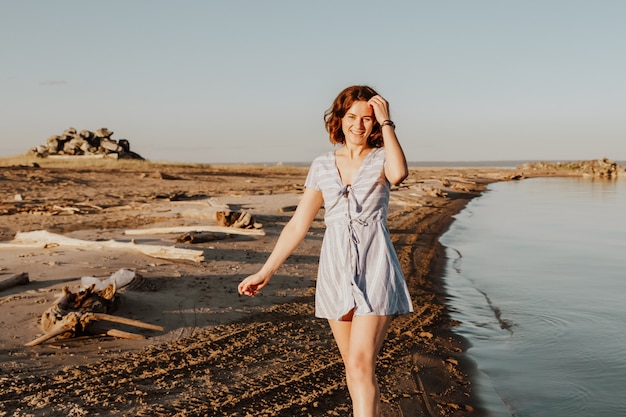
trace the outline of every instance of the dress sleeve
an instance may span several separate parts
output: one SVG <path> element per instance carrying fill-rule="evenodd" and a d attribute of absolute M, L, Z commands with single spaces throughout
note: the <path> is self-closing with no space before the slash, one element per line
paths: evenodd
<path fill-rule="evenodd" d="M 310 188 L 319 191 L 321 190 L 319 183 L 320 163 L 318 159 L 315 159 L 310 166 L 308 174 L 304 184 L 306 188 Z"/>

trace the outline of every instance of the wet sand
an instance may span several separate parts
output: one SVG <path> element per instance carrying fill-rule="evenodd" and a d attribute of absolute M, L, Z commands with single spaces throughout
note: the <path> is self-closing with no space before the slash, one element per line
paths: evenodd
<path fill-rule="evenodd" d="M 321 210 L 306 239 L 257 298 L 239 297 L 235 285 L 264 262 L 301 193 L 307 168 L 292 167 L 169 165 L 144 162 L 120 163 L 60 163 L 41 160 L 39 166 L 0 166 L 0 244 L 12 240 L 18 231 L 42 230 L 91 241 L 110 239 L 199 250 L 205 256 L 202 262 L 160 259 L 129 250 L 95 250 L 64 247 L 9 249 L 0 247 L 0 281 L 15 273 L 28 272 L 31 283 L 0 291 L 0 416 L 77 416 L 90 415 L 159 416 L 350 416 L 350 404 L 341 360 L 326 321 L 313 318 L 314 289 L 318 255 L 324 228 Z M 465 341 L 452 332 L 454 324 L 447 313 L 442 279 L 445 257 L 439 238 L 459 211 L 490 182 L 510 179 L 513 169 L 412 169 L 409 179 L 393 189 L 388 224 L 413 298 L 415 313 L 394 320 L 379 359 L 378 374 L 383 405 L 381 416 L 477 416 L 482 415 L 470 381 L 472 366 L 464 357 Z M 34 347 L 22 346 L 42 334 L 38 319 L 65 286 L 77 292 L 82 276 L 108 277 L 120 268 L 132 269 L 143 277 L 141 284 L 122 292 L 122 304 L 115 314 L 163 326 L 165 331 L 140 330 L 146 339 L 133 340 L 102 337 L 56 338 Z M 215 224 L 215 212 L 227 205 L 234 210 L 246 210 L 263 226 L 264 236 L 215 234 L 216 240 L 196 244 L 176 243 L 177 234 L 126 236 L 127 229 Z"/>

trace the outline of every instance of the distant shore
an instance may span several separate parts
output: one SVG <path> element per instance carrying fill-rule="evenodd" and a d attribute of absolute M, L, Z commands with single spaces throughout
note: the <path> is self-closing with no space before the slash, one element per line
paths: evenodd
<path fill-rule="evenodd" d="M 504 159 L 500 159 L 492 160 L 486 159 L 484 160 L 440 160 L 408 161 L 408 165 L 412 168 L 431 168 L 435 167 L 448 168 L 495 168 L 514 169 L 525 164 L 540 162 L 557 163 L 568 162 L 573 160 L 561 159 L 516 159 L 512 160 Z M 148 159 L 154 163 L 159 163 L 171 165 L 190 164 L 234 166 L 232 165 L 255 166 L 280 166 L 309 167 L 311 160 L 297 161 L 249 161 L 245 162 L 201 161 L 187 161 L 184 159 L 179 159 L 169 160 L 176 155 L 170 155 L 166 160 L 159 157 Z M 30 160 L 34 158 L 26 153 L 14 153 L 9 149 L 6 156 L 0 156 L 0 165 L 3 161 L 18 160 Z M 619 166 L 626 166 L 626 160 L 614 160 Z"/>

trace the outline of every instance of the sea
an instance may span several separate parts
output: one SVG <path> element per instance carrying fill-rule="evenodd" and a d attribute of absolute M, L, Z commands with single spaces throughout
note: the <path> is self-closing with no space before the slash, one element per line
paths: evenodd
<path fill-rule="evenodd" d="M 455 331 L 469 341 L 468 357 L 474 362 L 477 371 L 473 382 L 479 398 L 490 416 L 543 417 L 626 417 L 626 179 L 606 180 L 587 178 L 534 178 L 520 181 L 492 183 L 483 195 L 472 200 L 457 217 L 440 241 L 446 248 L 448 260 L 445 277 L 452 317 L 461 323 Z"/>

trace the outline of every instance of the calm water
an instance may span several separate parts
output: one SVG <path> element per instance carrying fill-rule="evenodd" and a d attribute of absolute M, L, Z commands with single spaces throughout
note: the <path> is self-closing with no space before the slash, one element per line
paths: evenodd
<path fill-rule="evenodd" d="M 449 260 L 446 276 L 454 317 L 463 323 L 457 330 L 473 344 L 468 353 L 479 369 L 478 392 L 493 416 L 572 417 L 581 416 L 604 417 L 626 416 L 626 180 L 606 181 L 588 179 L 546 178 L 493 184 L 489 191 L 469 204 L 441 240 L 447 248 Z"/>

